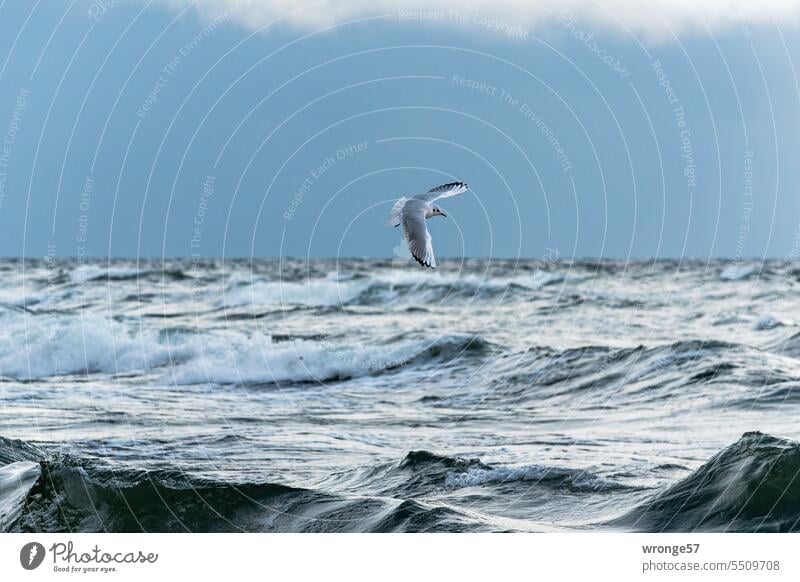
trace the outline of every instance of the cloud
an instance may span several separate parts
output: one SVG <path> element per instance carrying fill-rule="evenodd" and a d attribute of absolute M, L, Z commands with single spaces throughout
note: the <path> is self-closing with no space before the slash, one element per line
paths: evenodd
<path fill-rule="evenodd" d="M 665 39 L 688 31 L 705 32 L 706 26 L 714 32 L 737 24 L 756 25 L 763 23 L 797 24 L 800 19 L 800 0 L 627 0 L 322 0 L 164 0 L 177 8 L 196 1 L 196 8 L 208 19 L 230 19 L 254 30 L 276 20 L 304 29 L 313 30 L 360 18 L 385 15 L 388 19 L 400 23 L 431 21 L 453 26 L 471 25 L 512 36 L 514 30 L 534 31 L 546 26 L 558 26 L 559 18 L 563 24 L 565 13 L 584 23 L 633 33 L 646 39 Z"/>

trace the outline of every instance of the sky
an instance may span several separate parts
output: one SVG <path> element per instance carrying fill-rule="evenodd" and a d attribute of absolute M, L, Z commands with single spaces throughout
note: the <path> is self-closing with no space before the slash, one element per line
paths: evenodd
<path fill-rule="evenodd" d="M 449 217 L 431 219 L 429 225 L 438 257 L 558 258 L 796 258 L 800 251 L 800 133 L 800 12 L 797 0 L 755 3 L 730 0 L 625 2 L 621 0 L 327 1 L 250 0 L 0 0 L 0 255 L 30 257 L 392 257 L 401 237 L 385 223 L 394 200 L 455 180 L 467 181 L 470 192 L 441 202 Z"/>

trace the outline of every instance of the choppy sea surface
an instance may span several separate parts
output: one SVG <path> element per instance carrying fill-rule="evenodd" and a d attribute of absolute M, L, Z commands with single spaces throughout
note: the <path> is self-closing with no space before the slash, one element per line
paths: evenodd
<path fill-rule="evenodd" d="M 446 261 L 435 273 L 398 259 L 305 261 L 2 261 L 0 270 L 0 531 L 357 531 L 800 531 L 800 266 L 786 262 Z"/>

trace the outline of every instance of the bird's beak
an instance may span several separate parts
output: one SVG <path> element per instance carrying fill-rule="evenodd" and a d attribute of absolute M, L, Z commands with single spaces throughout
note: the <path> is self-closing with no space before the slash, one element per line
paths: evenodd
<path fill-rule="evenodd" d="M 447 216 L 447 214 L 443 212 L 441 212 L 441 215 L 446 218 Z"/>

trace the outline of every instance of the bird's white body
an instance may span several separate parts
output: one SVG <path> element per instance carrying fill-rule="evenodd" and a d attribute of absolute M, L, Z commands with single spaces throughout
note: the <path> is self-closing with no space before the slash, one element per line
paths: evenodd
<path fill-rule="evenodd" d="M 453 182 L 434 188 L 423 194 L 417 195 L 409 199 L 404 197 L 399 199 L 392 208 L 388 223 L 392 227 L 402 226 L 404 238 L 412 255 L 420 265 L 436 269 L 436 262 L 432 246 L 432 240 L 424 220 L 440 215 L 446 217 L 445 213 L 433 202 L 441 198 L 445 198 L 461 194 L 467 190 L 468 186 L 462 182 Z"/>

